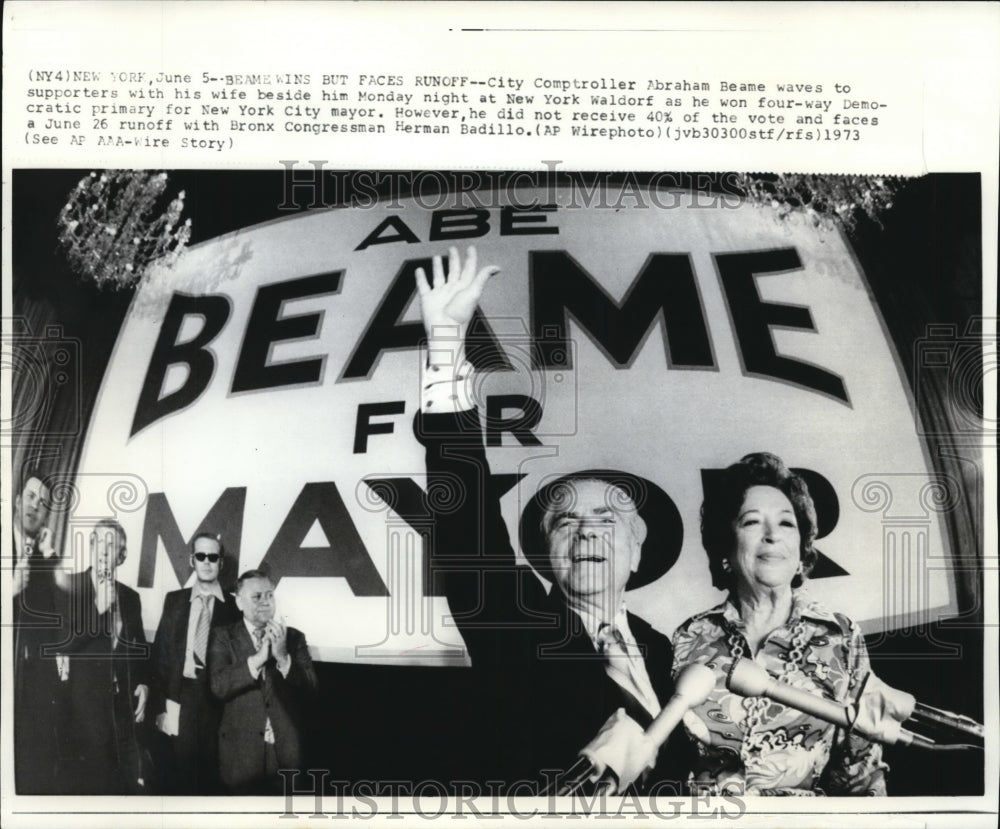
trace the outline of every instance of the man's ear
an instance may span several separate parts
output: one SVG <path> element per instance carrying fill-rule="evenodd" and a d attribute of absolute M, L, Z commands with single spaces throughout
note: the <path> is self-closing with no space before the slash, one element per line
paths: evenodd
<path fill-rule="evenodd" d="M 638 568 L 641 560 L 642 547 L 648 533 L 648 529 L 646 523 L 642 517 L 637 514 L 634 517 L 632 530 L 635 543 L 632 552 L 632 561 L 630 562 L 631 572 L 635 572 Z"/>
<path fill-rule="evenodd" d="M 636 539 L 640 546 L 645 542 L 648 533 L 648 529 L 645 521 L 640 515 L 636 514 L 634 518 L 634 534 Z"/>

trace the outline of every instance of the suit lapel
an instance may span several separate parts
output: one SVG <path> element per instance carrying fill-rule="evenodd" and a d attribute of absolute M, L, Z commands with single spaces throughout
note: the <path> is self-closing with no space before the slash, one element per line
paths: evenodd
<path fill-rule="evenodd" d="M 554 628 L 541 631 L 538 637 L 539 645 L 538 656 L 543 659 L 563 660 L 568 659 L 595 662 L 603 667 L 603 658 L 596 650 L 578 615 L 572 611 L 560 595 L 552 593 L 543 605 L 544 612 L 558 616 L 558 625 Z"/>
<path fill-rule="evenodd" d="M 253 640 L 242 619 L 239 622 L 234 624 L 231 628 L 234 650 L 238 658 L 245 659 L 256 652 Z"/>
<path fill-rule="evenodd" d="M 553 631 L 550 644 L 541 645 L 540 654 L 543 659 L 550 659 L 553 669 L 566 673 L 571 673 L 577 677 L 576 685 L 583 694 L 587 688 L 605 688 L 604 696 L 613 701 L 615 707 L 624 707 L 627 713 L 645 729 L 652 720 L 650 713 L 637 698 L 608 674 L 605 658 L 595 647 L 580 618 L 562 600 L 548 604 L 546 610 L 560 613 L 560 624 L 557 631 Z M 641 644 L 633 624 L 638 618 L 629 614 L 629 626 Z"/>
<path fill-rule="evenodd" d="M 668 639 L 660 634 L 642 619 L 630 613 L 628 617 L 629 625 L 636 640 L 643 650 L 647 674 L 661 704 L 665 705 L 673 692 L 673 683 L 671 675 L 673 658 L 672 649 Z"/>
<path fill-rule="evenodd" d="M 230 607 L 235 611 L 235 604 L 232 599 L 223 591 L 223 597 L 220 601 L 217 596 L 214 603 L 211 621 L 211 627 L 232 624 L 234 620 L 233 615 L 230 611 Z"/>
<path fill-rule="evenodd" d="M 192 588 L 185 588 L 180 595 L 180 599 L 177 610 L 178 616 L 178 628 L 181 634 L 178 638 L 183 640 L 185 649 L 190 618 L 190 604 L 192 593 Z"/>

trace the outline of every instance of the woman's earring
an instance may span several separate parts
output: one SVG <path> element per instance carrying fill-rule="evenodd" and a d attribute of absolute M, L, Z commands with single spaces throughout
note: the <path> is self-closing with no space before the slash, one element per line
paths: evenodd
<path fill-rule="evenodd" d="M 731 569 L 730 563 L 728 559 L 723 559 L 721 565 L 723 571 L 728 573 Z"/>

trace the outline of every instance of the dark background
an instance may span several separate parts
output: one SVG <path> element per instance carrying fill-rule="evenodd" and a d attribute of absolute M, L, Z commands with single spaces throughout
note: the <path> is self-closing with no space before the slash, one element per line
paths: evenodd
<path fill-rule="evenodd" d="M 952 548 L 961 568 L 956 574 L 960 615 L 868 639 L 875 671 L 892 686 L 910 691 L 921 701 L 983 720 L 982 558 L 983 492 L 981 453 L 969 423 L 982 415 L 982 371 L 963 371 L 958 388 L 955 372 L 927 369 L 920 359 L 920 344 L 934 325 L 964 367 L 981 363 L 982 343 L 975 321 L 982 313 L 981 191 L 978 174 L 936 174 L 908 181 L 878 223 L 862 216 L 849 236 L 914 392 L 928 436 L 928 451 L 939 472 L 962 482 L 965 497 L 946 517 Z M 13 309 L 3 309 L 5 332 L 78 339 L 81 388 L 47 384 L 41 406 L 32 409 L 32 422 L 15 425 L 14 470 L 28 460 L 50 471 L 73 471 L 80 448 L 78 437 L 44 438 L 70 410 L 65 395 L 79 393 L 81 430 L 85 428 L 105 367 L 131 299 L 131 291 L 103 291 L 73 275 L 58 248 L 56 218 L 70 191 L 89 170 L 15 170 L 13 177 Z M 475 777 L 476 738 L 465 705 L 471 686 L 463 669 L 318 664 L 323 697 L 312 731 L 312 767 L 330 769 L 332 780 L 467 779 Z M 171 171 L 167 196 L 186 191 L 184 216 L 192 218 L 192 245 L 233 230 L 299 212 L 282 206 L 310 200 L 300 191 L 289 191 L 284 170 L 264 171 Z M 983 752 L 935 752 L 887 747 L 890 793 L 897 795 L 983 794 Z M 691 175 L 688 180 L 703 190 L 732 192 L 731 177 Z M 323 202 L 328 206 L 353 194 L 331 173 Z M 40 393 L 14 368 L 14 401 Z M 420 187 L 424 197 L 434 193 L 435 179 Z M 573 174 L 592 184 L 598 174 Z M 495 727 L 504 728 L 501 713 Z M 611 185 L 622 176 L 609 175 Z"/>

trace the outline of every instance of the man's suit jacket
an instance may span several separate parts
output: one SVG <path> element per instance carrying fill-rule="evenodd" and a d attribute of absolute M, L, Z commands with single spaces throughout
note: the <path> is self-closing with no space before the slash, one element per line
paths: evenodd
<path fill-rule="evenodd" d="M 43 656 L 44 649 L 62 640 L 63 624 L 61 616 L 62 598 L 53 576 L 60 563 L 56 560 L 46 560 L 36 551 L 28 560 L 29 578 L 27 586 L 12 599 L 14 653 L 13 674 L 15 682 L 13 727 L 15 743 L 15 769 L 16 789 L 19 794 L 58 794 L 56 778 L 62 684 L 59 679 L 54 656 Z M 12 541 L 15 558 L 20 559 L 22 540 L 15 532 Z"/>
<path fill-rule="evenodd" d="M 431 508 L 437 507 L 430 559 L 438 593 L 444 592 L 472 662 L 474 698 L 463 709 L 478 721 L 471 765 L 474 774 L 508 780 L 551 779 L 544 771 L 566 771 L 617 708 L 622 707 L 645 728 L 652 719 L 648 712 L 607 674 L 604 659 L 557 587 L 548 595 L 531 568 L 516 565 L 513 549 L 500 511 L 499 496 L 503 490 L 490 478 L 477 412 L 417 416 L 416 433 L 427 449 L 428 490 L 442 497 L 427 498 Z M 662 706 L 673 695 L 672 650 L 669 639 L 636 616 L 628 614 L 629 628 L 643 653 L 645 668 Z M 689 748 L 679 736 L 662 747 L 652 781 L 675 781 L 678 794 L 688 767 Z"/>
<path fill-rule="evenodd" d="M 111 712 L 110 697 L 117 687 L 118 693 L 128 705 L 134 707 L 134 691 L 139 684 L 149 685 L 149 649 L 143 628 L 140 597 L 136 591 L 117 581 L 115 585 L 117 613 L 122 623 L 117 644 L 113 642 L 112 627 L 114 614 L 110 609 L 101 614 L 97 612 L 93 582 L 90 569 L 72 576 L 65 617 L 70 626 L 56 650 L 70 657 L 71 729 L 78 738 L 95 743 L 109 742 L 115 738 L 115 724 L 110 716 L 95 716 L 94 711 Z"/>
<path fill-rule="evenodd" d="M 140 596 L 133 589 L 116 582 L 114 608 L 98 614 L 91 570 L 71 576 L 71 588 L 66 597 L 64 636 L 55 650 L 70 657 L 69 678 L 66 691 L 67 709 L 62 731 L 65 736 L 63 743 L 67 756 L 66 781 L 71 787 L 75 779 L 88 780 L 87 789 L 76 792 L 93 794 L 132 791 L 137 779 L 144 774 L 139 766 L 141 729 L 134 721 L 135 691 L 139 684 L 149 685 L 149 649 L 143 629 Z M 121 620 L 121 628 L 115 644 L 114 621 L 116 614 Z M 117 779 L 123 788 L 110 782 Z"/>
<path fill-rule="evenodd" d="M 316 695 L 317 681 L 304 634 L 293 628 L 287 628 L 287 648 L 292 661 L 287 677 L 282 676 L 272 655 L 256 680 L 250 673 L 246 660 L 257 650 L 242 618 L 230 626 L 215 628 L 210 635 L 208 669 L 212 693 L 224 704 L 219 736 L 219 760 L 222 783 L 233 790 L 262 781 L 265 773 L 265 726 L 269 718 L 274 732 L 274 745 L 279 768 L 301 769 L 303 756 L 302 740 L 308 705 Z"/>
<path fill-rule="evenodd" d="M 153 647 L 154 681 L 154 697 L 150 702 L 150 712 L 154 717 L 165 710 L 166 699 L 180 701 L 190 616 L 192 587 L 169 592 L 165 597 L 162 614 L 159 622 Z M 224 600 L 214 602 L 211 620 L 211 629 L 230 625 L 239 620 L 241 615 L 231 594 L 224 592 Z M 207 669 L 198 679 L 207 680 Z"/>

